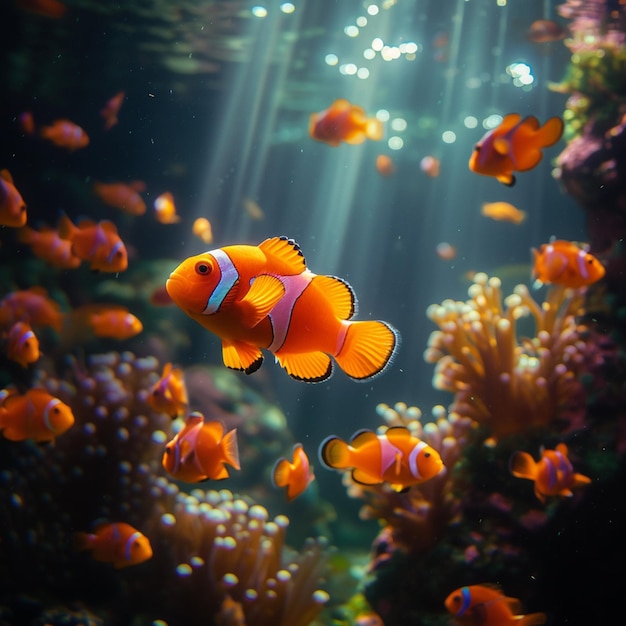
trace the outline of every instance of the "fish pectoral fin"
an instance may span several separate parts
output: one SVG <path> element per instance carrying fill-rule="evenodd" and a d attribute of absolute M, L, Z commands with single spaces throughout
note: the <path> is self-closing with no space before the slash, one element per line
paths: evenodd
<path fill-rule="evenodd" d="M 292 239 L 285 237 L 273 237 L 263 241 L 258 246 L 266 256 L 284 263 L 292 270 L 294 274 L 298 274 L 306 270 L 306 263 L 305 258 L 298 244 Z"/>
<path fill-rule="evenodd" d="M 313 285 L 321 290 L 333 309 L 333 313 L 341 320 L 349 320 L 355 315 L 357 306 L 356 297 L 351 287 L 347 282 L 340 278 L 332 276 L 317 275 L 311 281 Z"/>
<path fill-rule="evenodd" d="M 214 480 L 223 480 L 229 477 L 229 474 L 227 468 L 222 464 L 220 468 L 216 473 L 214 476 L 213 476 L 208 477 Z"/>
<path fill-rule="evenodd" d="M 510 187 L 514 186 L 514 185 L 516 181 L 515 177 L 512 173 L 508 172 L 508 173 L 498 175 L 496 178 L 499 182 L 505 185 Z"/>
<path fill-rule="evenodd" d="M 355 468 L 352 472 L 352 479 L 356 482 L 360 484 L 367 485 L 376 485 L 382 483 L 380 477 L 375 476 L 360 468 Z"/>
<path fill-rule="evenodd" d="M 498 154 L 503 155 L 508 155 L 510 148 L 510 142 L 506 139 L 502 137 L 494 139 L 493 144 L 494 149 Z"/>
<path fill-rule="evenodd" d="M 333 368 L 331 359 L 326 353 L 317 351 L 299 354 L 294 353 L 286 354 L 275 354 L 276 358 L 279 363 L 287 372 L 294 379 L 307 382 L 319 382 L 328 379 L 332 374 Z"/>
<path fill-rule="evenodd" d="M 270 312 L 282 298 L 285 292 L 285 288 L 282 282 L 277 277 L 265 274 L 254 278 L 250 288 L 246 295 L 240 302 L 242 310 L 242 321 L 246 326 L 253 327 L 260 323 Z"/>
<path fill-rule="evenodd" d="M 409 491 L 410 487 L 402 484 L 390 484 L 391 489 L 395 492 L 398 493 L 404 493 L 408 491 Z"/>
<path fill-rule="evenodd" d="M 250 374 L 259 369 L 262 364 L 263 356 L 260 349 L 253 345 L 242 342 L 231 342 L 223 341 L 222 345 L 222 349 L 224 365 L 229 368 Z"/>

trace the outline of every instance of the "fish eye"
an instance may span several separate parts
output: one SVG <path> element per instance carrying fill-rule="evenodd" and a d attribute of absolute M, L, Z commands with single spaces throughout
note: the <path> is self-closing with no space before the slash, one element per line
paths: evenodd
<path fill-rule="evenodd" d="M 431 453 L 427 452 L 424 453 L 425 458 L 429 458 L 431 455 Z"/>
<path fill-rule="evenodd" d="M 25 341 L 23 344 L 24 347 L 28 349 L 30 347 L 30 343 L 29 341 Z"/>
<path fill-rule="evenodd" d="M 154 397 L 158 397 L 160 395 L 160 391 L 157 389 L 155 389 L 152 393 L 152 394 Z"/>
<path fill-rule="evenodd" d="M 60 413 L 60 409 L 56 406 L 52 408 L 52 412 L 56 414 L 59 414 Z"/>
<path fill-rule="evenodd" d="M 166 447 L 164 451 L 165 454 L 169 455 L 171 453 L 171 449 L 170 447 Z"/>
<path fill-rule="evenodd" d="M 195 266 L 195 270 L 197 274 L 202 275 L 206 275 L 210 274 L 211 270 L 211 268 L 209 264 L 203 261 L 199 261 Z"/>
<path fill-rule="evenodd" d="M 481 147 L 481 145 L 480 144 L 476 144 L 474 147 L 475 152 L 476 151 L 480 151 Z"/>
<path fill-rule="evenodd" d="M 587 262 L 589 265 L 593 264 L 593 260 L 594 262 L 593 258 L 589 258 L 587 261 Z"/>

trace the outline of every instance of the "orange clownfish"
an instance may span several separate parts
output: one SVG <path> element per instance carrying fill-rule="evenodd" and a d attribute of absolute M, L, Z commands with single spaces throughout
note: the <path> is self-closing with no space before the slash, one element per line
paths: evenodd
<path fill-rule="evenodd" d="M 521 605 L 518 599 L 506 596 L 498 587 L 489 585 L 471 585 L 462 587 L 449 594 L 445 601 L 445 607 L 452 615 L 459 626 L 534 626 L 545 624 L 546 617 L 545 613 L 536 613 L 525 615 L 518 614 L 521 609 Z"/>
<path fill-rule="evenodd" d="M 152 548 L 147 537 L 127 523 L 104 523 L 96 526 L 93 533 L 84 533 L 80 532 L 75 534 L 75 546 L 77 550 L 90 550 L 94 560 L 107 563 L 112 563 L 114 568 L 118 569 L 123 568 L 141 563 L 151 558 L 153 554 Z"/>
<path fill-rule="evenodd" d="M 186 411 L 189 403 L 188 396 L 182 369 L 172 367 L 172 363 L 166 363 L 163 369 L 162 376 L 152 388 L 147 398 L 147 403 L 156 411 L 165 413 L 174 418 Z"/>
<path fill-rule="evenodd" d="M 600 280 L 605 274 L 605 269 L 598 259 L 587 251 L 572 242 L 561 240 L 557 240 L 542 245 L 539 251 L 533 248 L 534 265 L 533 270 L 533 276 L 538 283 L 552 283 L 574 288 L 590 285 Z"/>
<path fill-rule="evenodd" d="M 118 123 L 118 114 L 124 101 L 125 93 L 124 91 L 120 91 L 106 102 L 105 106 L 101 109 L 100 114 L 105 121 L 104 129 L 109 130 Z"/>
<path fill-rule="evenodd" d="M 194 222 L 192 228 L 192 233 L 199 238 L 206 244 L 211 244 L 213 240 L 212 226 L 208 219 L 202 217 L 198 217 Z"/>
<path fill-rule="evenodd" d="M 394 355 L 399 337 L 394 328 L 382 321 L 349 321 L 355 312 L 356 299 L 350 285 L 336 277 L 316 275 L 308 269 L 302 252 L 295 242 L 284 237 L 275 237 L 264 241 L 257 246 L 236 245 L 214 250 L 185 259 L 171 274 L 166 284 L 167 291 L 177 305 L 192 318 L 222 339 L 223 358 L 225 366 L 251 374 L 261 366 L 263 358 L 261 348 L 269 350 L 289 375 L 298 380 L 316 382 L 330 378 L 333 368 L 331 355 L 347 375 L 358 380 L 370 378 L 382 372 Z"/>
<path fill-rule="evenodd" d="M 184 426 L 166 446 L 162 460 L 163 466 L 172 477 L 183 482 L 198 482 L 210 479 L 215 480 L 220 480 L 228 478 L 229 474 L 225 464 L 229 464 L 238 471 L 240 467 L 236 428 L 225 434 L 223 425 L 218 421 L 205 422 L 203 414 L 193 411 L 187 418 Z"/>
<path fill-rule="evenodd" d="M 493 176 L 500 182 L 508 186 L 513 186 L 516 181 L 512 171 L 526 171 L 535 167 L 542 158 L 541 149 L 551 146 L 559 140 L 564 128 L 563 121 L 557 117 L 551 117 L 541 128 L 537 119 L 531 115 L 523 119 L 519 114 L 508 114 L 503 120 L 499 126 L 487 132 L 475 147 L 469 161 L 469 167 L 473 172 L 487 176 Z"/>
<path fill-rule="evenodd" d="M 128 266 L 128 257 L 126 248 L 119 236 L 115 224 L 107 220 L 103 220 L 97 223 L 92 220 L 86 219 L 80 221 L 76 227 L 67 216 L 62 215 L 59 226 L 59 237 L 72 241 L 72 250 L 74 254 L 83 260 L 88 261 L 93 271 L 111 272 L 116 273 L 126 270 Z"/>
<path fill-rule="evenodd" d="M 124 183 L 104 183 L 96 182 L 93 186 L 94 191 L 102 201 L 106 204 L 122 210 L 129 214 L 137 216 L 142 215 L 146 212 L 146 204 L 138 193 L 145 191 L 146 187 L 144 181 L 134 181 L 128 184 Z"/>
<path fill-rule="evenodd" d="M 369 430 L 362 430 L 355 433 L 348 444 L 336 436 L 329 436 L 321 443 L 319 453 L 320 459 L 326 467 L 339 470 L 352 469 L 352 478 L 355 482 L 366 485 L 376 485 L 387 481 L 394 491 L 403 491 L 414 485 L 422 483 L 439 474 L 443 470 L 444 465 L 439 453 L 425 442 L 413 436 L 406 427 L 389 427 L 384 434 L 379 435 Z"/>
<path fill-rule="evenodd" d="M 73 151 L 87 146 L 90 140 L 86 132 L 79 126 L 71 121 L 62 119 L 54 121 L 50 126 L 42 127 L 39 134 L 45 139 L 49 140 L 57 146 Z"/>
<path fill-rule="evenodd" d="M 60 332 L 62 326 L 63 316 L 58 303 L 47 297 L 46 289 L 39 287 L 32 287 L 28 289 L 11 292 L 0 301 L 0 326 L 10 326 L 16 322 L 27 318 L 33 326 L 49 326 Z"/>
<path fill-rule="evenodd" d="M 7 334 L 6 352 L 8 359 L 18 363 L 24 367 L 37 361 L 40 357 L 39 341 L 28 322 L 24 321 L 17 321 L 10 329 Z"/>
<path fill-rule="evenodd" d="M 4 169 L 0 171 L 0 225 L 17 228 L 24 226 L 27 220 L 27 206 L 18 190 L 15 186 L 11 175 L 8 170 Z"/>
<path fill-rule="evenodd" d="M 314 113 L 310 116 L 309 133 L 313 139 L 324 142 L 332 146 L 339 146 L 342 141 L 352 144 L 363 143 L 365 139 L 380 140 L 383 136 L 383 126 L 381 121 L 376 118 L 367 118 L 363 107 L 351 104 L 347 99 L 338 99 L 327 109 L 318 113 Z"/>
<path fill-rule="evenodd" d="M 568 457 L 568 450 L 565 444 L 559 443 L 554 450 L 542 450 L 542 457 L 537 463 L 529 453 L 521 451 L 514 453 L 510 460 L 510 469 L 514 476 L 531 480 L 535 482 L 535 494 L 541 502 L 545 502 L 547 496 L 552 496 L 556 495 L 569 497 L 573 495 L 571 489 L 592 482 L 588 477 L 573 471 L 573 467 Z"/>
<path fill-rule="evenodd" d="M 293 449 L 293 461 L 291 462 L 284 458 L 280 458 L 276 463 L 272 472 L 272 477 L 274 485 L 279 488 L 288 487 L 286 492 L 288 501 L 292 500 L 302 493 L 314 479 L 314 475 L 307 456 L 303 448 L 302 444 L 296 444 Z"/>
<path fill-rule="evenodd" d="M 22 441 L 28 439 L 32 439 L 37 442 L 50 442 L 69 429 L 74 423 L 75 419 L 69 406 L 42 389 L 32 389 L 23 394 L 12 394 L 7 396 L 0 407 L 0 430 L 5 438 L 14 441 Z"/>
<path fill-rule="evenodd" d="M 156 220 L 163 224 L 171 224 L 180 222 L 180 217 L 177 215 L 176 208 L 173 196 L 170 192 L 164 192 L 155 199 L 154 204 Z"/>
<path fill-rule="evenodd" d="M 482 215 L 497 221 L 507 221 L 517 225 L 521 224 L 526 219 L 526 213 L 508 202 L 499 201 L 497 202 L 483 203 L 481 210 Z"/>
<path fill-rule="evenodd" d="M 96 305 L 95 309 L 87 314 L 87 322 L 97 337 L 104 338 L 111 338 L 119 340 L 123 340 L 128 339 L 142 332 L 143 328 L 141 321 L 124 307 L 110 305 Z"/>
<path fill-rule="evenodd" d="M 32 251 L 36 256 L 44 261 L 51 266 L 63 269 L 75 269 L 80 265 L 81 259 L 72 253 L 72 245 L 70 241 L 61 239 L 56 229 L 48 227 L 43 227 L 38 231 L 26 226 L 18 230 L 18 237 L 19 241 L 30 246 Z"/>

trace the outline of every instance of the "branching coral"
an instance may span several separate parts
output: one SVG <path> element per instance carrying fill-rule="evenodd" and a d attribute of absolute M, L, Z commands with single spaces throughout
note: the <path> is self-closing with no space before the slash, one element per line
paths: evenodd
<path fill-rule="evenodd" d="M 306 626 L 321 609 L 328 595 L 317 589 L 325 559 L 324 541 L 310 542 L 300 555 L 288 559 L 284 542 L 288 519 L 281 515 L 270 522 L 266 509 L 224 491 L 184 493 L 166 478 L 161 463 L 164 444 L 171 435 L 171 419 L 150 409 L 145 399 L 159 375 L 160 367 L 155 358 L 137 358 L 130 353 L 89 356 L 86 365 L 73 364 L 68 381 L 40 373 L 39 383 L 71 406 L 77 423 L 52 446 L 41 448 L 30 442 L 9 442 L 0 438 L 0 496 L 5 504 L 0 509 L 0 524 L 3 540 L 0 544 L 0 601 L 8 602 L 25 591 L 43 596 L 53 591 L 60 601 L 78 598 L 88 602 L 91 611 L 107 614 L 107 623 L 127 624 L 136 619 L 166 619 L 168 626 L 201 624 L 243 614 L 247 626 L 271 623 Z M 74 531 L 86 531 L 98 519 L 128 522 L 149 537 L 154 553 L 152 560 L 119 572 L 72 548 Z"/>
<path fill-rule="evenodd" d="M 486 426 L 494 438 L 548 426 L 575 406 L 582 410 L 581 395 L 583 391 L 577 377 L 584 359 L 585 343 L 580 339 L 575 317 L 580 312 L 584 290 L 569 290 L 557 285 L 549 287 L 545 302 L 538 304 L 524 285 L 519 285 L 503 305 L 499 279 L 479 272 L 469 290 L 470 299 L 465 302 L 445 301 L 440 305 L 431 305 L 426 313 L 441 329 L 431 334 L 425 356 L 426 361 L 437 364 L 433 381 L 435 387 L 456 394 L 450 410 Z M 530 313 L 535 320 L 536 337 L 518 342 L 516 334 L 518 320 Z M 572 413 L 568 417 L 572 426 L 577 416 Z"/>

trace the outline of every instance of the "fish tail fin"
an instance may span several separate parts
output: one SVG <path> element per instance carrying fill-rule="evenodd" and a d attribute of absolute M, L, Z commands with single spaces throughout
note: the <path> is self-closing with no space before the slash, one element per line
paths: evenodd
<path fill-rule="evenodd" d="M 548 147 L 554 145 L 561 137 L 564 129 L 564 125 L 562 119 L 558 117 L 553 117 L 548 120 L 545 123 L 538 132 L 540 142 L 542 147 Z"/>
<path fill-rule="evenodd" d="M 400 335 L 391 325 L 381 321 L 351 321 L 343 323 L 347 325 L 343 346 L 335 358 L 338 364 L 347 375 L 356 380 L 363 380 L 371 378 L 381 373 L 392 360 L 399 345 Z"/>
<path fill-rule="evenodd" d="M 236 429 L 234 429 L 225 434 L 220 443 L 224 456 L 224 461 L 237 470 L 240 470 L 240 464 Z"/>
<path fill-rule="evenodd" d="M 591 479 L 588 477 L 584 475 L 579 473 L 575 473 L 573 476 L 574 480 L 574 483 L 573 483 L 575 487 L 585 485 L 591 483 Z"/>
<path fill-rule="evenodd" d="M 376 141 L 383 139 L 383 124 L 378 118 L 373 117 L 367 119 L 366 123 L 365 132 L 368 139 Z"/>
<path fill-rule="evenodd" d="M 516 626 L 538 626 L 546 623 L 547 617 L 545 613 L 535 613 L 522 616 L 516 622 Z"/>
<path fill-rule="evenodd" d="M 535 479 L 537 472 L 537 464 L 531 455 L 522 451 L 517 451 L 511 457 L 509 463 L 509 467 L 512 474 L 517 477 L 531 480 Z"/>
<path fill-rule="evenodd" d="M 59 219 L 58 228 L 59 238 L 67 240 L 72 239 L 76 231 L 76 227 L 67 215 L 68 214 L 63 213 Z"/>
<path fill-rule="evenodd" d="M 76 532 L 73 536 L 73 545 L 75 550 L 82 551 L 90 549 L 93 545 L 94 535 L 89 533 L 81 532 Z"/>
<path fill-rule="evenodd" d="M 348 444 L 336 436 L 329 436 L 321 443 L 319 451 L 319 457 L 322 464 L 329 468 L 336 469 L 344 469 L 352 467 L 352 453 Z"/>
<path fill-rule="evenodd" d="M 276 487 L 281 488 L 287 486 L 289 482 L 291 475 L 291 468 L 290 464 L 287 459 L 281 458 L 276 463 L 273 469 L 272 474 L 272 478 L 273 482 Z"/>

